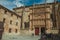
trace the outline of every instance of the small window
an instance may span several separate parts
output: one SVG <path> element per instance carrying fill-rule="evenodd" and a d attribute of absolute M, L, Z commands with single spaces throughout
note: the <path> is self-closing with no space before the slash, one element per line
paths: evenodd
<path fill-rule="evenodd" d="M 4 18 L 3 18 L 3 19 L 4 24 L 6 19 Z"/>
<path fill-rule="evenodd" d="M 17 18 L 18 20 L 18 15 Z"/>
<path fill-rule="evenodd" d="M 18 22 L 16 22 L 16 26 L 18 26 Z"/>
<path fill-rule="evenodd" d="M 7 11 L 5 9 L 5 14 L 7 14 Z"/>
<path fill-rule="evenodd" d="M 10 20 L 10 24 L 12 24 L 12 20 Z"/>
<path fill-rule="evenodd" d="M 53 14 L 51 14 L 50 17 L 53 21 Z"/>
<path fill-rule="evenodd" d="M 29 22 L 24 22 L 25 26 L 25 28 L 29 28 Z"/>
<path fill-rule="evenodd" d="M 13 16 L 13 14 L 10 15 Z"/>
<path fill-rule="evenodd" d="M 9 33 L 11 33 L 11 28 L 9 28 Z"/>
<path fill-rule="evenodd" d="M 17 33 L 17 29 L 15 29 L 16 34 Z"/>

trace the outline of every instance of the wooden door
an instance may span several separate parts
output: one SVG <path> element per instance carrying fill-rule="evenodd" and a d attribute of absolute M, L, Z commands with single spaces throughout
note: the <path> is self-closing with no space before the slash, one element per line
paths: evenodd
<path fill-rule="evenodd" d="M 35 35 L 39 35 L 39 27 L 35 27 Z"/>

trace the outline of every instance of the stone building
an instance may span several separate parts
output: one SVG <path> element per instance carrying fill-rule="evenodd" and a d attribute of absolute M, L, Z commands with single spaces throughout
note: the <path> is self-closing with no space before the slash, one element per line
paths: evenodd
<path fill-rule="evenodd" d="M 0 29 L 3 29 L 4 32 L 2 33 L 6 34 L 4 33 L 9 34 L 16 35 L 20 34 L 21 21 L 21 16 L 20 16 L 14 12 L 4 7 L 5 6 L 0 5 L 0 22 L 4 23 L 3 24 L 3 28 L 1 28 Z M 0 27 L 2 27 L 1 24 Z M 0 30 L 0 32 L 1 32 L 1 31 Z"/>
<path fill-rule="evenodd" d="M 24 17 L 22 17 L 23 19 L 22 18 L 23 22 L 23 23 L 28 21 L 29 23 L 29 32 L 31 32 L 35 34 L 36 35 L 40 35 L 38 34 L 42 31 L 40 30 L 44 28 L 45 30 L 45 28 L 50 29 L 51 29 L 52 25 L 52 21 L 50 17 L 50 15 L 52 12 L 52 6 L 50 5 L 45 6 L 47 7 L 46 9 L 44 4 L 41 5 L 29 6 L 22 7 L 14 8 L 14 11 L 18 14 Z M 20 27 L 24 27 L 24 24 L 23 25 Z M 21 10 L 22 10 L 22 11 L 21 12 Z M 45 13 L 46 13 L 46 14 L 45 15 Z M 27 25 L 28 25 L 28 24 L 27 23 Z M 24 28 L 24 29 L 25 29 L 26 28 Z M 44 31 L 44 30 L 43 29 L 43 31 Z"/>
<path fill-rule="evenodd" d="M 28 6 L 22 7 L 14 8 L 14 11 L 18 14 L 22 16 L 22 17 L 21 21 L 22 19 L 21 24 L 22 29 L 26 29 L 25 26 L 26 25 L 28 25 L 28 23 L 25 22 L 29 22 L 29 24 L 30 25 L 26 27 L 30 27 L 28 28 L 30 33 L 32 34 L 33 32 L 35 35 L 39 35 L 41 33 L 45 33 L 43 32 L 50 33 L 58 33 L 59 31 L 58 32 L 59 28 L 58 30 L 60 23 L 59 25 L 60 22 L 58 20 L 60 19 L 59 16 L 58 7 L 59 9 L 59 3 L 54 4 L 56 3 L 49 3 L 45 4 L 37 4 L 33 6 L 32 4 L 32 6 Z M 57 16 L 57 14 L 58 14 L 58 15 Z M 25 23 L 26 23 L 26 24 L 25 25 Z"/>
<path fill-rule="evenodd" d="M 59 11 L 60 7 L 60 3 L 56 3 L 58 2 L 54 3 L 49 3 L 45 4 L 35 5 L 31 8 L 29 8 L 33 11 L 32 12 L 30 15 L 30 29 L 34 29 L 35 32 L 33 32 L 37 35 L 42 32 L 43 34 L 44 30 L 45 28 L 45 32 L 48 33 L 58 34 L 60 30 L 59 24 L 60 26 L 60 20 L 59 22 L 60 18 L 59 14 L 60 12 Z"/>
<path fill-rule="evenodd" d="M 29 15 L 31 12 L 32 11 L 28 8 L 31 6 L 26 6 L 25 8 L 23 7 L 18 7 L 13 9 L 18 15 L 22 16 L 21 23 L 21 29 L 29 29 Z"/>
<path fill-rule="evenodd" d="M 35 31 L 35 35 L 39 35 L 39 33 L 43 33 L 45 30 L 45 29 L 49 31 L 51 29 L 52 25 L 52 21 L 50 16 L 52 12 L 52 6 L 51 5 L 47 5 L 46 8 L 44 4 L 42 5 L 37 5 L 39 6 L 36 5 L 29 9 L 33 10 L 32 11 L 32 13 L 30 15 L 30 29 Z"/>
<path fill-rule="evenodd" d="M 59 31 L 59 35 L 60 33 L 60 3 L 58 3 L 58 7 L 57 10 L 58 8 L 57 13 L 57 24 Z"/>

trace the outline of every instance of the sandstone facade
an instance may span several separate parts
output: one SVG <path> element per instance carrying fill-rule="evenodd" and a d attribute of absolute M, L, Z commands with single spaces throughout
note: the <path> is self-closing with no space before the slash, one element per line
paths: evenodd
<path fill-rule="evenodd" d="M 56 14 L 59 14 L 58 10 L 60 3 L 55 3 L 57 4 L 52 3 L 48 3 L 46 4 L 47 5 L 43 4 L 38 5 L 40 4 L 36 5 L 32 6 L 34 5 L 30 6 L 28 6 L 22 7 L 14 8 L 14 11 L 18 14 L 22 16 L 22 20 L 21 23 L 22 27 L 21 25 L 22 29 L 26 29 L 24 23 L 25 22 L 29 22 L 29 26 L 27 27 L 29 27 L 29 31 L 30 33 L 34 33 L 35 35 L 35 31 L 37 33 L 38 30 L 39 33 L 38 34 L 42 33 L 41 32 L 41 28 L 43 28 L 44 26 L 46 33 L 51 33 L 51 30 L 56 30 L 58 29 L 59 31 L 59 24 L 60 26 L 59 22 L 60 23 L 58 20 L 59 20 L 59 15 Z M 37 30 L 37 31 L 36 31 L 36 30 Z M 58 32 L 58 31 L 57 31 L 57 32 Z"/>
<path fill-rule="evenodd" d="M 10 11 L 10 10 L 6 8 L 1 5 L 0 6 L 0 21 L 3 22 L 4 22 L 4 33 L 9 34 L 13 34 L 14 35 L 15 34 L 16 35 L 20 33 L 21 21 L 21 16 L 17 16 L 19 15 L 15 13 L 16 12 Z"/>

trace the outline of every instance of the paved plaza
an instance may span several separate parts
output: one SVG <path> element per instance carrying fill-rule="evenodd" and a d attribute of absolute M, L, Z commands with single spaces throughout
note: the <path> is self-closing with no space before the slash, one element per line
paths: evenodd
<path fill-rule="evenodd" d="M 41 37 L 37 36 L 27 35 L 3 35 L 2 40 L 37 40 Z"/>

